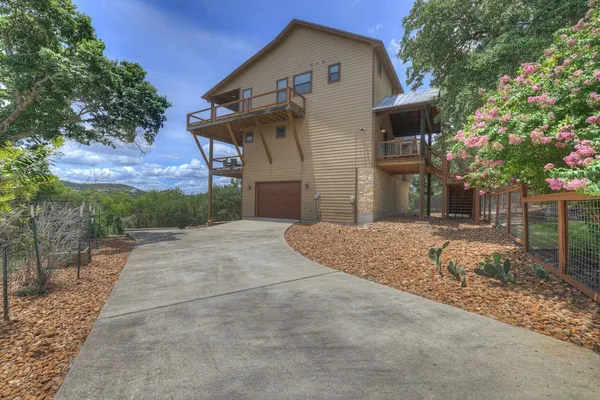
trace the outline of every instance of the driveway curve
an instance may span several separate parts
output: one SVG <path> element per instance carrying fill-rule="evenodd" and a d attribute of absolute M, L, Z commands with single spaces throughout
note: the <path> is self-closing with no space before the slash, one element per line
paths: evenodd
<path fill-rule="evenodd" d="M 240 221 L 205 229 L 137 232 L 132 235 L 139 240 L 93 329 L 58 393 L 58 399 L 480 399 L 573 399 L 600 399 L 600 354 L 535 333 L 339 272 L 312 262 L 287 246 L 283 236 L 290 223 L 271 221 Z"/>

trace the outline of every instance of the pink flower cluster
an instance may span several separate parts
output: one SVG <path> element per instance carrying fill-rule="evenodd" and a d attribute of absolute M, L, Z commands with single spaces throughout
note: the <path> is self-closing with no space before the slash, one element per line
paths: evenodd
<path fill-rule="evenodd" d="M 504 115 L 500 118 L 500 120 L 502 123 L 506 123 L 510 121 L 511 117 L 510 113 L 508 113 Z"/>
<path fill-rule="evenodd" d="M 567 142 L 572 140 L 576 137 L 576 133 L 573 129 L 573 125 L 565 125 L 561 127 L 560 126 L 559 132 L 557 132 L 556 136 L 556 140 L 560 142 L 563 141 Z"/>
<path fill-rule="evenodd" d="M 600 101 L 600 94 L 599 96 L 596 92 L 592 92 L 591 94 L 590 92 L 590 99 L 595 102 L 596 102 Z"/>
<path fill-rule="evenodd" d="M 487 146 L 489 142 L 489 138 L 486 134 L 482 136 L 470 136 L 464 139 L 463 138 L 463 142 L 467 147 L 471 148 Z"/>
<path fill-rule="evenodd" d="M 599 122 L 599 117 L 595 115 L 587 118 L 586 122 L 593 125 L 597 125 Z"/>
<path fill-rule="evenodd" d="M 590 165 L 594 160 L 593 156 L 598 153 L 594 147 L 594 143 L 590 140 L 577 140 L 577 144 L 575 146 L 575 150 L 565 157 L 563 159 L 569 167 L 574 168 Z"/>
<path fill-rule="evenodd" d="M 549 178 L 545 180 L 549 185 L 552 190 L 556 191 L 564 189 L 567 190 L 571 190 L 571 191 L 586 187 L 589 183 L 589 180 L 582 178 L 567 179 L 555 178 Z"/>
<path fill-rule="evenodd" d="M 528 97 L 528 103 L 531 104 L 539 104 L 545 106 L 550 106 L 555 104 L 556 102 L 556 98 L 553 98 L 549 97 L 547 93 L 543 93 L 542 95 L 538 96 L 532 96 Z"/>
<path fill-rule="evenodd" d="M 514 134 L 509 134 L 509 144 L 513 145 L 517 145 L 523 143 L 524 139 Z"/>
<path fill-rule="evenodd" d="M 531 75 L 537 71 L 540 65 L 538 64 L 528 63 L 526 63 L 521 65 L 523 69 L 523 77 L 527 77 L 527 76 Z"/>
<path fill-rule="evenodd" d="M 551 189 L 552 190 L 557 191 L 562 189 L 563 187 L 563 183 L 562 179 L 558 178 L 549 178 L 545 180 L 549 185 Z"/>
<path fill-rule="evenodd" d="M 545 136 L 543 129 L 546 128 L 547 130 L 547 126 L 545 126 L 531 131 L 530 136 L 533 145 L 537 145 L 550 143 L 553 139 L 550 137 Z"/>
<path fill-rule="evenodd" d="M 548 171 L 552 170 L 554 168 L 554 164 L 550 163 L 549 163 L 544 166 L 544 168 L 547 172 Z"/>
<path fill-rule="evenodd" d="M 446 157 L 446 159 L 450 161 L 455 159 L 455 157 L 453 153 L 451 152 L 447 152 Z"/>

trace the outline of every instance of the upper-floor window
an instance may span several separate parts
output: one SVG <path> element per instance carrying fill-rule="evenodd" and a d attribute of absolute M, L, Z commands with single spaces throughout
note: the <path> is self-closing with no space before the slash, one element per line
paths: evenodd
<path fill-rule="evenodd" d="M 312 72 L 307 72 L 299 75 L 295 75 L 293 79 L 294 86 L 294 90 L 298 93 L 302 94 L 306 93 L 310 93 L 312 90 Z"/>
<path fill-rule="evenodd" d="M 248 143 L 252 143 L 253 141 L 253 132 L 247 132 L 245 135 L 245 142 Z"/>
<path fill-rule="evenodd" d="M 285 138 L 286 134 L 286 131 L 285 126 L 278 126 L 280 127 L 276 127 L 276 136 L 275 134 L 276 139 L 283 138 Z"/>
<path fill-rule="evenodd" d="M 330 65 L 328 68 L 328 83 L 330 83 L 339 82 L 341 78 L 340 66 L 340 62 L 336 64 Z"/>
<path fill-rule="evenodd" d="M 382 64 L 380 63 L 378 63 L 378 73 L 380 77 L 382 74 Z"/>
<path fill-rule="evenodd" d="M 250 99 L 251 100 L 243 101 L 241 103 L 241 110 L 244 111 L 250 110 L 252 107 L 252 100 Z M 242 99 L 247 99 L 251 97 L 252 97 L 252 88 L 249 88 L 242 91 Z"/>
<path fill-rule="evenodd" d="M 286 101 L 287 99 L 287 92 L 286 88 L 288 87 L 288 78 L 284 78 L 277 81 L 276 86 L 278 90 L 276 95 L 277 97 L 277 103 L 281 103 Z"/>

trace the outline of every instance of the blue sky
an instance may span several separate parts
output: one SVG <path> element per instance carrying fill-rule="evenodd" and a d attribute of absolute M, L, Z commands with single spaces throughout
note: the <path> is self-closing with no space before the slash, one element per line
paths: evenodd
<path fill-rule="evenodd" d="M 138 149 L 124 146 L 114 149 L 97 145 L 87 146 L 68 143 L 62 151 L 63 156 L 53 169 L 62 179 L 80 182 L 92 181 L 125 183 L 145 190 L 178 186 L 188 193 L 198 193 L 207 191 L 207 170 L 190 134 L 185 129 L 185 114 L 208 106 L 201 95 L 271 40 L 294 18 L 301 19 L 381 39 L 386 45 L 405 89 L 405 71 L 400 61 L 395 58 L 397 42 L 402 35 L 402 18 L 409 13 L 412 2 L 397 0 L 234 0 L 74 0 L 80 11 L 90 16 L 97 34 L 106 44 L 106 55 L 111 58 L 138 62 L 146 69 L 149 81 L 172 102 L 172 106 L 167 112 L 168 120 L 146 155 L 141 156 Z M 233 154 L 234 150 L 229 146 L 217 143 L 215 156 Z"/>

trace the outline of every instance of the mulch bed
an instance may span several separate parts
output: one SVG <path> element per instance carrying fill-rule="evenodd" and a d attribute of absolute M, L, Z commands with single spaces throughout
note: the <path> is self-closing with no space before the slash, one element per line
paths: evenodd
<path fill-rule="evenodd" d="M 404 219 L 390 219 L 362 227 L 337 225 L 328 223 L 296 224 L 286 232 L 286 239 L 291 247 L 307 257 L 321 264 L 370 280 L 427 298 L 560 339 L 600 352 L 600 310 L 598 304 L 554 275 L 549 282 L 537 278 L 532 267 L 533 260 L 511 241 L 488 225 L 477 225 L 456 221 L 433 221 L 427 225 Z M 509 257 L 513 264 L 511 272 L 515 274 L 518 283 L 504 287 L 497 281 L 476 275 L 473 270 L 477 262 L 491 256 L 494 251 L 500 253 L 503 259 Z M 440 277 L 434 264 L 429 260 L 427 253 L 430 247 L 439 247 L 448 239 L 451 245 L 443 252 L 444 276 Z M 460 283 L 452 277 L 446 269 L 447 262 L 455 258 L 467 272 L 467 287 L 461 288 Z"/>
<path fill-rule="evenodd" d="M 0 321 L 0 398 L 17 399 L 50 399 L 54 397 L 68 371 L 71 364 L 92 328 L 102 306 L 108 297 L 135 243 L 134 239 L 122 238 L 112 238 L 101 241 L 99 250 L 92 253 L 92 264 L 81 268 L 81 280 L 76 280 L 76 267 L 61 268 L 53 272 L 50 292 L 44 296 L 30 297 L 10 296 L 10 322 Z M 13 293 L 17 287 L 11 286 Z"/>

